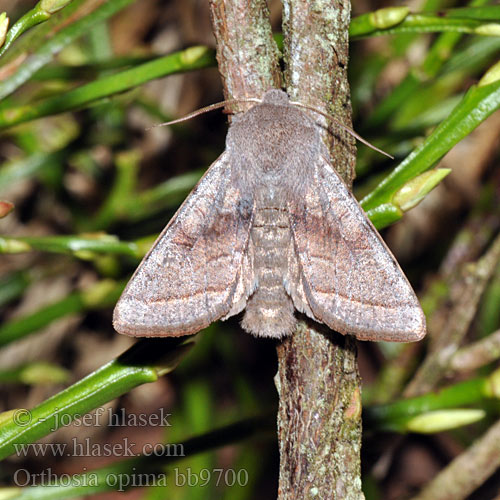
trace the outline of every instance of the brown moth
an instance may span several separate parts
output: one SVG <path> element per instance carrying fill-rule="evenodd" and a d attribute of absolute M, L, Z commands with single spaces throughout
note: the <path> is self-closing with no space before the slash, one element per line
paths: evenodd
<path fill-rule="evenodd" d="M 193 334 L 219 319 L 225 319 L 245 310 L 241 327 L 257 336 L 279 338 L 292 334 L 296 326 L 295 309 L 343 334 L 351 334 L 362 340 L 411 342 L 421 339 L 426 334 L 425 319 L 415 294 L 395 259 L 353 196 L 329 162 L 329 154 L 320 137 L 319 127 L 309 115 L 292 104 L 282 90 L 267 91 L 261 103 L 234 117 L 228 132 L 225 151 L 211 166 L 161 234 L 132 277 L 114 310 L 114 328 L 121 333 L 134 336 L 160 337 Z"/>

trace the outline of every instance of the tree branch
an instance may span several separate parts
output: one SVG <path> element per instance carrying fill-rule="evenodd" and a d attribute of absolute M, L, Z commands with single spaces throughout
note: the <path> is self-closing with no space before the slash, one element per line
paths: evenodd
<path fill-rule="evenodd" d="M 218 65 L 223 81 L 225 99 L 239 99 L 261 97 L 269 88 L 279 88 L 281 84 L 281 78 L 279 66 L 279 53 L 272 36 L 272 31 L 269 19 L 269 12 L 265 0 L 236 0 L 229 2 L 222 0 L 210 0 L 210 9 L 213 29 L 216 40 Z M 244 111 L 249 105 L 243 103 L 228 111 Z"/>
<path fill-rule="evenodd" d="M 361 399 L 357 366 L 355 341 L 349 336 L 344 337 L 319 326 L 308 323 L 278 347 L 279 370 L 277 380 L 280 402 L 278 420 L 281 464 L 280 468 L 279 499 L 327 498 L 332 499 L 363 499 L 360 477 L 361 418 Z M 333 115 L 346 126 L 351 126 L 351 114 L 349 88 L 346 75 L 348 54 L 348 34 L 350 3 L 342 0 L 319 2 L 292 0 L 285 0 L 283 21 L 286 70 L 285 76 L 288 92 L 292 99 L 311 105 Z M 329 128 L 324 130 L 323 137 L 331 154 L 332 164 L 350 186 L 354 176 L 355 150 L 353 138 L 325 121 Z"/>
<path fill-rule="evenodd" d="M 279 369 L 276 382 L 280 397 L 278 421 L 281 461 L 279 499 L 301 498 L 362 499 L 360 478 L 361 404 L 355 345 L 352 338 L 330 333 L 326 328 L 301 324 L 297 332 L 278 347 Z M 284 25 L 287 68 L 286 77 L 289 94 L 294 99 L 318 108 L 350 126 L 351 115 L 346 75 L 350 3 L 312 2 L 284 1 Z M 226 99 L 258 97 L 271 87 L 280 87 L 281 81 L 276 48 L 273 41 L 266 3 L 258 0 L 226 2 L 219 0 L 211 0 L 210 4 L 220 72 L 223 78 Z M 354 176 L 354 141 L 350 136 L 325 121 L 324 138 L 335 160 L 334 165 L 349 186 Z"/>
<path fill-rule="evenodd" d="M 292 99 L 315 107 L 328 114 L 335 116 L 338 121 L 352 128 L 352 113 L 350 101 L 350 92 L 347 77 L 348 49 L 348 30 L 350 19 L 350 2 L 346 0 L 324 0 L 318 1 L 284 0 L 283 18 L 285 73 L 285 81 L 289 95 Z M 351 187 L 355 174 L 355 141 L 349 134 L 325 120 L 324 123 L 328 128 L 323 131 L 323 137 L 330 150 L 332 163 L 347 185 Z"/>

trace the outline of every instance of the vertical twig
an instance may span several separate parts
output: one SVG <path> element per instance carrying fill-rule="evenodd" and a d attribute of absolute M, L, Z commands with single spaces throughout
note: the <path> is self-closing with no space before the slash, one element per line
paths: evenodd
<path fill-rule="evenodd" d="M 361 427 L 361 409 L 355 345 L 349 337 L 333 335 L 325 329 L 321 333 L 310 327 L 301 326 L 299 331 L 278 347 L 279 371 L 276 380 L 280 397 L 280 407 L 278 419 L 281 462 L 279 498 L 361 499 L 361 491 L 359 458 Z M 348 84 L 346 78 L 349 4 L 322 2 L 298 2 L 284 2 L 288 91 L 293 98 L 320 108 L 349 125 L 351 121 Z M 269 88 L 280 86 L 280 75 L 276 48 L 274 44 L 265 0 L 225 2 L 221 0 L 210 0 L 212 21 L 217 44 L 217 56 L 227 98 L 259 97 Z M 352 139 L 333 127 L 324 136 L 340 173 L 349 185 L 352 181 L 354 170 L 354 148 Z"/>
<path fill-rule="evenodd" d="M 350 92 L 347 77 L 348 49 L 348 29 L 350 21 L 350 0 L 283 0 L 283 18 L 285 73 L 285 81 L 289 95 L 293 99 L 308 104 L 334 116 L 345 125 L 352 127 Z M 355 175 L 355 140 L 346 132 L 324 120 L 325 127 L 323 137 L 330 150 L 332 163 L 347 185 L 351 186 Z"/>
<path fill-rule="evenodd" d="M 210 8 L 213 30 L 216 41 L 218 66 L 222 77 L 225 99 L 239 99 L 259 97 L 268 89 L 282 86 L 279 65 L 279 53 L 272 36 L 272 31 L 269 19 L 269 12 L 265 0 L 236 0 L 229 2 L 222 0 L 210 0 Z M 238 110 L 244 110 L 247 105 L 241 103 Z"/>
<path fill-rule="evenodd" d="M 277 382 L 280 398 L 279 418 L 280 468 L 279 499 L 363 499 L 360 479 L 361 403 L 355 344 L 353 339 L 308 325 L 284 342 L 278 347 L 279 367 Z M 315 106 L 331 114 L 346 125 L 351 126 L 350 94 L 346 75 L 348 54 L 348 29 L 350 18 L 350 5 L 347 0 L 319 1 L 284 0 L 283 22 L 286 71 L 285 76 L 288 92 L 293 99 Z M 354 178 L 355 151 L 353 139 L 329 124 L 329 130 L 323 134 L 330 151 L 332 163 L 349 186 Z"/>

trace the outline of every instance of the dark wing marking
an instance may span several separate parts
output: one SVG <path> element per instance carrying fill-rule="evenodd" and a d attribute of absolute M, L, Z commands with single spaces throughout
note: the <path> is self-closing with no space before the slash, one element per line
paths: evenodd
<path fill-rule="evenodd" d="M 243 200 L 239 191 L 231 182 L 231 166 L 225 152 L 210 168 L 161 234 L 132 277 L 115 308 L 113 322 L 117 332 L 135 336 L 176 336 L 194 333 L 223 316 L 235 314 L 245 306 L 251 279 L 246 253 L 253 214 L 253 201 Z"/>
<path fill-rule="evenodd" d="M 303 200 L 290 200 L 289 205 L 292 232 L 298 261 L 300 281 L 296 289 L 290 290 L 297 309 L 304 311 L 315 319 L 344 334 L 352 334 L 362 340 L 410 342 L 421 339 L 426 331 L 424 316 L 415 294 L 395 259 L 347 187 L 325 159 L 321 157 L 314 167 L 314 177 L 308 186 Z"/>

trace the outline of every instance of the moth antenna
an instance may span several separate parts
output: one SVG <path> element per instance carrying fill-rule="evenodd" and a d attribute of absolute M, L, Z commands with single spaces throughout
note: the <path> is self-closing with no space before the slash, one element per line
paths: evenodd
<path fill-rule="evenodd" d="M 226 100 L 203 107 L 186 115 L 183 117 L 173 120 L 154 125 L 150 127 L 146 128 L 146 131 L 157 127 L 171 125 L 186 121 L 202 114 L 224 107 L 227 105 L 240 103 L 245 102 L 256 102 L 260 103 L 261 100 L 254 98 L 250 98 L 246 99 L 234 99 Z"/>
<path fill-rule="evenodd" d="M 330 120 L 344 130 L 361 142 L 370 148 L 390 158 L 390 159 L 394 159 L 394 157 L 386 152 L 378 148 L 366 140 L 349 127 L 341 123 L 335 118 L 329 114 L 325 113 L 318 109 L 295 101 L 290 101 L 290 104 L 315 112 Z"/>

